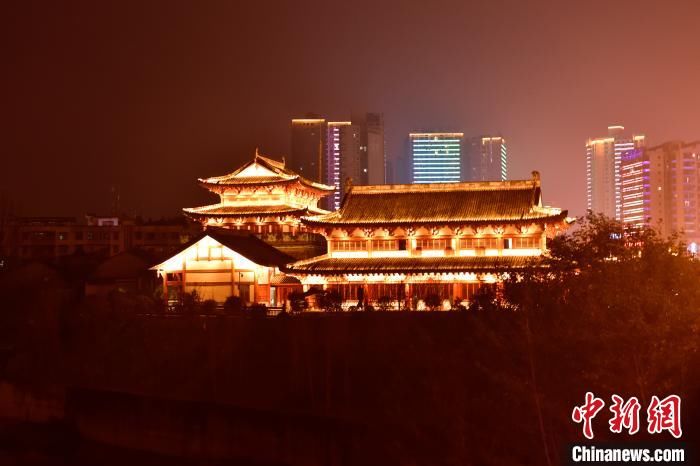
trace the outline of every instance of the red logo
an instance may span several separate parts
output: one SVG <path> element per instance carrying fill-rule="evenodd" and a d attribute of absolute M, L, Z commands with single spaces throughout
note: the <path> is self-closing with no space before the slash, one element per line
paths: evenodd
<path fill-rule="evenodd" d="M 586 438 L 590 439 L 594 438 L 592 427 L 592 420 L 605 405 L 605 402 L 601 399 L 594 396 L 592 392 L 586 392 L 586 400 L 584 405 L 574 407 L 572 414 L 572 418 L 574 422 L 579 423 L 583 422 L 583 433 Z"/>
<path fill-rule="evenodd" d="M 660 401 L 657 396 L 653 396 L 650 404 L 647 410 L 648 426 L 648 432 L 651 434 L 660 433 L 665 430 L 669 431 L 675 438 L 680 438 L 682 434 L 680 419 L 680 414 L 681 400 L 679 396 L 675 395 L 670 395 Z"/>
<path fill-rule="evenodd" d="M 614 433 L 621 433 L 623 428 L 627 430 L 629 435 L 635 435 L 639 430 L 639 413 L 641 406 L 637 398 L 633 396 L 625 402 L 619 395 L 612 395 L 613 404 L 609 408 L 614 415 L 609 421 L 610 431 Z"/>
<path fill-rule="evenodd" d="M 676 395 L 670 395 L 661 400 L 657 396 L 653 396 L 647 410 L 647 430 L 651 435 L 667 431 L 676 438 L 680 438 L 682 434 L 681 423 L 681 398 Z M 608 422 L 610 431 L 614 433 L 622 433 L 625 429 L 629 435 L 635 435 L 640 429 L 639 413 L 641 409 L 641 405 L 637 397 L 632 397 L 625 401 L 621 396 L 612 395 L 612 403 L 609 408 L 612 414 Z M 577 423 L 582 423 L 583 435 L 588 439 L 594 439 L 593 426 L 593 420 L 605 405 L 604 401 L 587 391 L 584 404 L 573 408 L 572 420 Z"/>

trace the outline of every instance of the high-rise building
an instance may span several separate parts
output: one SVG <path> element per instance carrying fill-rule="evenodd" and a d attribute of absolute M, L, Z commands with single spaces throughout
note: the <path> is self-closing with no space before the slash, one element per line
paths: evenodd
<path fill-rule="evenodd" d="M 348 179 L 360 181 L 364 179 L 362 171 L 361 162 L 363 152 L 361 148 L 361 127 L 349 121 L 339 121 L 337 122 L 328 122 L 327 129 L 328 170 L 326 183 L 335 187 L 335 192 L 329 199 L 328 209 L 335 209 L 339 208 L 346 185 Z"/>
<path fill-rule="evenodd" d="M 625 127 L 617 126 L 608 126 L 608 136 L 589 139 L 586 144 L 587 198 L 587 208 L 594 212 L 604 214 L 609 217 L 620 220 L 622 216 L 621 211 L 621 166 L 623 154 L 627 152 L 645 146 L 645 137 L 641 135 L 630 135 L 625 133 Z"/>
<path fill-rule="evenodd" d="M 656 228 L 664 237 L 679 232 L 692 251 L 697 253 L 700 242 L 700 217 L 699 213 L 700 187 L 700 141 L 688 143 L 673 141 L 652 147 L 637 149 L 623 154 L 620 173 L 622 189 L 621 221 L 633 227 L 646 226 Z"/>
<path fill-rule="evenodd" d="M 288 166 L 301 175 L 313 180 L 336 187 L 336 193 L 324 201 L 324 206 L 330 209 L 337 208 L 343 195 L 345 183 L 349 177 L 355 185 L 378 185 L 386 183 L 386 164 L 383 113 L 362 113 L 353 115 L 351 121 L 337 121 L 329 122 L 317 115 L 310 114 L 307 118 L 292 119 L 292 146 Z"/>
<path fill-rule="evenodd" d="M 659 219 L 663 214 L 663 157 L 658 152 L 654 154 L 643 148 L 638 148 L 627 152 L 622 155 L 620 171 L 621 187 L 621 216 L 620 220 L 630 226 L 635 227 L 649 226 L 652 218 Z"/>
<path fill-rule="evenodd" d="M 436 183 L 459 182 L 461 178 L 462 150 L 463 133 L 431 132 L 427 133 L 409 133 L 409 147 L 411 159 L 410 163 L 412 175 L 411 183 Z"/>
<path fill-rule="evenodd" d="M 505 138 L 501 136 L 479 136 L 466 139 L 464 145 L 464 156 L 462 164 L 462 172 L 461 177 L 462 181 L 505 181 L 507 178 L 507 146 Z"/>
<path fill-rule="evenodd" d="M 360 161 L 360 174 L 361 178 L 357 180 L 353 178 L 355 184 L 368 185 L 380 185 L 386 183 L 386 162 L 384 128 L 384 118 L 382 113 L 376 113 L 371 112 L 367 113 L 352 114 L 351 117 L 352 124 L 359 126 L 361 156 Z"/>
<path fill-rule="evenodd" d="M 292 119 L 291 126 L 291 150 L 288 163 L 289 168 L 304 177 L 317 182 L 326 183 L 328 174 L 326 139 L 327 134 L 326 127 L 326 119 L 310 114 L 308 118 Z"/>

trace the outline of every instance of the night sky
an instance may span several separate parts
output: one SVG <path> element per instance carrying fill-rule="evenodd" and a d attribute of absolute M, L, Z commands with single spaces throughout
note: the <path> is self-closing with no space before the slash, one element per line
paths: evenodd
<path fill-rule="evenodd" d="M 199 205 L 216 199 L 197 186 L 195 178 L 229 173 L 251 157 L 257 145 L 263 153 L 278 157 L 289 152 L 290 118 L 315 111 L 332 119 L 348 119 L 352 111 L 381 111 L 385 116 L 388 157 L 401 152 L 410 130 L 458 130 L 470 135 L 501 132 L 509 142 L 511 178 L 529 178 L 533 168 L 542 171 L 544 201 L 581 215 L 585 208 L 585 139 L 605 134 L 607 124 L 624 124 L 629 130 L 646 134 L 651 145 L 671 139 L 700 139 L 700 1 L 573 1 L 381 2 L 366 2 L 143 2 L 139 1 L 23 2 L 3 6 L 0 22 L 2 66 L 2 168 L 0 195 L 24 215 L 81 215 L 86 212 L 110 213 L 112 186 L 119 186 L 122 211 L 153 217 L 176 215 L 181 207 Z"/>

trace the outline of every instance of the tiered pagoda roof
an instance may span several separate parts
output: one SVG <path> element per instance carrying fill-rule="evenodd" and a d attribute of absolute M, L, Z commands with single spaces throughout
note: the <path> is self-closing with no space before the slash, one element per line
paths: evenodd
<path fill-rule="evenodd" d="M 333 187 L 309 180 L 286 168 L 284 161 L 277 161 L 261 155 L 256 151 L 254 159 L 233 172 L 222 176 L 198 179 L 199 183 L 206 188 L 218 192 L 239 187 L 249 187 L 255 185 L 265 186 L 292 183 L 298 183 L 310 189 L 317 191 L 322 195 L 335 191 Z"/>
<path fill-rule="evenodd" d="M 348 191 L 339 210 L 322 215 L 303 217 L 303 222 L 311 226 L 331 227 L 448 225 L 455 224 L 508 223 L 548 221 L 560 221 L 566 219 L 567 211 L 556 208 L 542 206 L 539 176 L 535 171 L 532 180 L 424 184 L 364 186 L 353 186 Z"/>
<path fill-rule="evenodd" d="M 511 256 L 423 257 L 400 257 L 336 258 L 322 256 L 315 258 L 296 262 L 285 266 L 281 269 L 288 273 L 296 273 L 316 275 L 371 274 L 383 274 L 406 273 L 416 274 L 427 273 L 472 273 L 506 271 L 527 266 L 532 259 L 528 257 Z"/>
<path fill-rule="evenodd" d="M 274 217 L 290 216 L 299 217 L 306 215 L 322 215 L 329 212 L 315 206 L 316 202 L 309 199 L 318 199 L 334 191 L 333 187 L 309 180 L 286 168 L 284 161 L 277 161 L 259 154 L 256 149 L 255 158 L 233 172 L 222 176 L 198 179 L 199 183 L 205 188 L 222 196 L 221 203 L 182 209 L 186 215 L 197 220 L 212 218 L 220 219 L 231 218 Z M 291 196 L 285 201 L 274 201 L 242 200 L 224 201 L 224 194 L 229 193 L 241 194 L 243 192 L 261 192 L 264 196 L 265 190 L 281 187 L 302 193 L 302 202 L 290 202 Z M 299 199 L 299 195 L 292 198 Z"/>
<path fill-rule="evenodd" d="M 286 216 L 290 215 L 297 216 L 324 214 L 328 212 L 324 210 L 312 207 L 303 207 L 284 205 L 266 205 L 260 206 L 256 205 L 244 206 L 215 204 L 205 206 L 190 208 L 184 208 L 183 211 L 188 215 L 195 218 L 204 217 L 242 218 L 260 216 Z"/>

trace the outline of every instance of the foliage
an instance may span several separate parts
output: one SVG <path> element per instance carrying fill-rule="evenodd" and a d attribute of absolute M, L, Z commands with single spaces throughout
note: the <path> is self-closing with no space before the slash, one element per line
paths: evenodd
<path fill-rule="evenodd" d="M 451 306 L 451 310 L 453 311 L 460 312 L 464 312 L 468 310 L 468 308 L 463 304 L 462 303 L 462 298 L 458 297 L 457 296 Z"/>
<path fill-rule="evenodd" d="M 217 312 L 218 308 L 218 304 L 215 300 L 211 299 L 207 299 L 201 303 L 201 312 L 204 314 L 213 314 Z"/>
<path fill-rule="evenodd" d="M 341 302 L 342 304 L 342 298 L 340 294 L 336 291 L 332 290 L 328 290 L 317 295 L 317 302 L 319 306 L 323 311 L 328 312 L 338 312 L 342 311 Z"/>
<path fill-rule="evenodd" d="M 224 312 L 228 314 L 235 315 L 241 315 L 244 308 L 243 303 L 241 298 L 237 296 L 229 296 L 224 303 Z"/>
<path fill-rule="evenodd" d="M 564 372 L 576 373 L 579 386 L 606 392 L 620 391 L 637 395 L 643 404 L 654 394 L 679 390 L 687 383 L 688 369 L 697 358 L 699 346 L 700 310 L 700 262 L 690 257 L 677 237 L 662 238 L 653 230 L 645 229 L 627 233 L 621 224 L 599 215 L 589 215 L 573 233 L 561 236 L 550 242 L 551 248 L 540 267 L 533 266 L 505 283 L 504 296 L 510 306 L 523 318 L 524 332 L 531 341 L 533 365 L 539 366 L 538 379 L 550 391 L 561 385 L 560 374 Z M 568 358 L 559 358 L 558 354 L 568 354 Z"/>
<path fill-rule="evenodd" d="M 175 310 L 177 313 L 188 314 L 193 314 L 199 311 L 200 306 L 201 302 L 200 296 L 196 290 L 192 290 L 191 292 L 183 292 L 179 294 L 178 299 L 175 305 Z"/>
<path fill-rule="evenodd" d="M 434 293 L 429 293 L 431 294 L 426 295 L 424 299 L 425 306 L 431 311 L 439 310 L 442 305 L 442 300 L 439 295 Z"/>
<path fill-rule="evenodd" d="M 250 306 L 248 310 L 251 316 L 252 317 L 259 318 L 266 317 L 267 315 L 267 306 L 264 304 L 259 303 L 255 303 Z"/>
<path fill-rule="evenodd" d="M 308 303 L 305 298 L 304 293 L 300 292 L 290 292 L 287 299 L 288 299 L 290 303 L 291 313 L 297 313 L 302 312 L 308 308 Z"/>
<path fill-rule="evenodd" d="M 0 295 L 0 379 L 42 387 L 58 382 L 69 386 L 93 386 L 174 399 L 197 400 L 197 404 L 267 406 L 276 413 L 300 413 L 306 426 L 327 428 L 307 415 L 322 412 L 330 418 L 353 420 L 348 429 L 353 438 L 350 464 L 562 464 L 563 446 L 581 441 L 581 427 L 570 420 L 572 407 L 581 403 L 587 390 L 609 402 L 611 393 L 639 397 L 641 429 L 645 427 L 645 409 L 652 395 L 679 394 L 683 401 L 684 441 L 691 445 L 700 442 L 700 411 L 691 407 L 700 405 L 700 262 L 687 255 L 681 242 L 644 230 L 621 236 L 622 226 L 600 216 L 588 216 L 575 231 L 550 241 L 550 254 L 507 280 L 502 289 L 480 290 L 469 305 L 480 312 L 422 313 L 358 313 L 351 318 L 329 315 L 318 318 L 256 319 L 207 319 L 206 326 L 197 324 L 196 319 L 144 318 L 138 314 L 150 302 L 134 296 L 92 297 L 77 302 L 43 286 L 22 295 L 11 289 Z M 606 408 L 595 420 L 596 440 L 615 442 L 662 440 L 661 436 L 609 434 Z M 289 295 L 298 310 L 305 308 L 303 292 Z M 227 308 L 242 308 L 239 298 L 228 298 Z M 509 438 L 508 449 L 501 448 L 498 438 Z M 328 427 L 329 438 L 339 434 Z"/>
<path fill-rule="evenodd" d="M 485 285 L 478 288 L 469 303 L 468 310 L 473 312 L 480 311 L 495 311 L 500 309 L 500 304 L 497 297 L 495 287 Z"/>
<path fill-rule="evenodd" d="M 377 306 L 380 311 L 387 311 L 391 309 L 393 304 L 393 299 L 389 296 L 382 296 L 378 299 L 377 304 Z"/>

